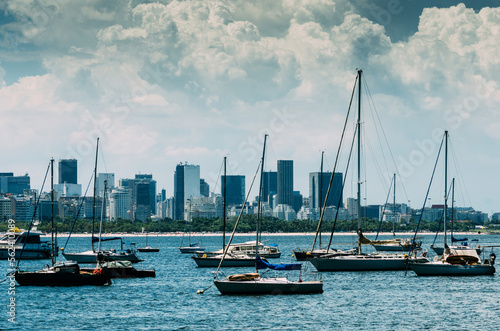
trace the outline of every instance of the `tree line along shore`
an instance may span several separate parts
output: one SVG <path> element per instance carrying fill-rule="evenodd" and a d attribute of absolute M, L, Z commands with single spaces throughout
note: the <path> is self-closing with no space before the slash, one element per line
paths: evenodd
<path fill-rule="evenodd" d="M 120 219 L 103 222 L 103 233 L 127 233 L 150 232 L 160 233 L 191 232 L 201 232 L 215 233 L 224 231 L 223 220 L 219 218 L 195 218 L 189 222 L 182 220 L 173 220 L 168 219 L 154 220 L 149 219 L 144 222 L 135 220 Z M 286 221 L 271 217 L 263 217 L 261 221 L 261 231 L 271 233 L 301 233 L 316 232 L 318 225 L 318 221 L 306 220 L 300 220 Z M 54 221 L 58 233 L 69 233 L 73 227 L 72 233 L 92 233 L 92 221 L 87 219 L 72 219 L 68 218 L 62 219 L 58 218 Z M 389 222 L 381 222 L 376 219 L 362 219 L 361 226 L 364 232 L 392 232 L 393 224 Z M 243 215 L 239 223 L 237 233 L 250 233 L 255 231 L 256 226 L 256 215 Z M 335 232 L 350 232 L 358 230 L 358 220 L 338 220 L 335 224 Z M 473 231 L 475 227 L 474 221 L 460 221 L 453 224 L 447 224 L 447 229 L 456 232 Z M 419 227 L 419 232 L 434 232 L 443 230 L 442 221 L 430 221 L 422 220 Z M 414 232 L 418 222 L 413 219 L 407 224 L 398 222 L 395 226 L 395 232 Z M 44 221 L 37 224 L 37 231 L 51 232 L 51 221 Z M 321 232 L 332 232 L 334 221 L 322 221 Z M 226 232 L 232 232 L 237 218 L 232 218 L 226 221 Z M 16 227 L 20 229 L 28 229 L 30 221 L 16 221 Z M 8 222 L 0 222 L 0 231 L 5 232 L 8 228 Z M 96 219 L 94 226 L 94 231 L 98 230 L 99 223 Z"/>

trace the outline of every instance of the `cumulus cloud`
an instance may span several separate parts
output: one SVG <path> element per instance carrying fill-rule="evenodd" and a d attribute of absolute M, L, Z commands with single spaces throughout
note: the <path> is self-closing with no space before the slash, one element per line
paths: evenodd
<path fill-rule="evenodd" d="M 421 14 L 415 33 L 394 43 L 389 36 L 390 22 L 375 19 L 365 1 L 294 0 L 272 1 L 142 1 L 116 2 L 97 0 L 83 2 L 63 1 L 8 0 L 0 5 L 14 20 L 0 28 L 5 38 L 1 41 L 10 59 L 37 60 L 48 74 L 21 78 L 14 84 L 0 86 L 1 111 L 11 123 L 18 120 L 20 114 L 36 113 L 36 119 L 48 127 L 58 126 L 63 139 L 58 148 L 64 150 L 67 143 L 74 151 L 85 141 L 91 142 L 97 135 L 106 136 L 117 158 L 124 161 L 130 149 L 147 159 L 149 153 L 179 162 L 186 156 L 198 157 L 213 166 L 210 156 L 226 149 L 236 150 L 234 157 L 246 160 L 249 155 L 243 155 L 241 146 L 256 150 L 265 131 L 270 132 L 283 158 L 297 158 L 297 171 L 307 172 L 315 150 L 326 147 L 334 149 L 337 142 L 335 134 L 341 127 L 357 68 L 362 68 L 378 108 L 387 123 L 396 127 L 405 121 L 420 122 L 423 128 L 483 126 L 491 139 L 499 139 L 491 119 L 497 119 L 499 63 L 499 8 L 485 8 L 477 12 L 461 4 L 448 8 L 425 8 Z M 403 135 L 397 142 L 404 151 L 413 140 L 413 136 Z M 34 138 L 38 132 L 15 126 L 26 137 Z M 2 124 L 3 138 L 14 133 L 10 124 Z M 413 135 L 421 133 L 416 124 L 407 130 Z M 294 116 L 284 119 L 275 113 L 285 111 Z M 49 137 L 54 134 L 47 129 L 41 132 Z M 0 68 L 0 83 L 6 73 Z M 402 10 L 398 15 L 402 16 L 411 14 Z M 57 116 L 44 121 L 42 116 Z"/>

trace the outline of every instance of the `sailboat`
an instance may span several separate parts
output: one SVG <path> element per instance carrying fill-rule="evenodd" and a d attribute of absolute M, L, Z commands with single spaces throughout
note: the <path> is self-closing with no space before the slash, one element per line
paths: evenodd
<path fill-rule="evenodd" d="M 358 157 L 357 158 L 357 173 L 358 177 L 357 188 L 357 206 L 358 228 L 358 245 L 356 254 L 342 255 L 334 253 L 308 259 L 314 265 L 318 271 L 372 271 L 395 270 L 405 270 L 407 261 L 428 261 L 425 258 L 416 256 L 416 251 L 412 255 L 404 254 L 388 254 L 372 253 L 370 254 L 362 253 L 361 246 L 367 244 L 371 244 L 364 241 L 361 230 L 361 159 L 360 155 L 361 149 L 361 90 L 362 70 L 358 70 L 356 79 L 358 84 L 358 109 L 356 129 Z"/>
<path fill-rule="evenodd" d="M 111 284 L 109 271 L 105 268 L 99 266 L 94 269 L 87 271 L 81 270 L 76 262 L 72 261 L 58 262 L 56 260 L 57 253 L 56 249 L 57 235 L 54 231 L 54 199 L 53 176 L 53 170 L 54 158 L 50 160 L 51 175 L 51 216 L 52 230 L 51 241 L 52 245 L 51 256 L 51 265 L 41 270 L 35 271 L 24 271 L 17 269 L 14 274 L 17 283 L 22 286 L 71 286 L 94 285 L 100 285 Z M 36 206 L 35 213 L 36 215 Z"/>
<path fill-rule="evenodd" d="M 214 278 L 214 284 L 222 294 L 235 295 L 275 294 L 314 294 L 323 292 L 323 284 L 322 280 L 303 281 L 300 274 L 298 281 L 292 281 L 284 277 L 263 277 L 259 274 L 259 270 L 268 268 L 274 270 L 301 270 L 303 265 L 299 263 L 287 264 L 271 264 L 264 260 L 259 256 L 258 245 L 256 245 L 256 249 L 254 261 L 255 269 L 255 273 L 251 273 L 231 275 L 224 279 L 217 280 L 218 273 L 218 269 Z M 260 228 L 260 221 L 262 205 L 261 201 L 263 186 L 263 173 L 264 167 L 265 149 L 267 133 L 264 138 L 264 145 L 261 163 L 258 207 L 258 211 L 256 229 L 256 243 L 259 242 Z"/>
<path fill-rule="evenodd" d="M 483 248 L 479 247 L 474 248 L 467 245 L 468 238 L 458 238 L 458 239 L 453 236 L 454 212 L 454 198 L 455 178 L 453 178 L 451 186 L 452 190 L 451 224 L 450 239 L 452 244 L 455 243 L 460 242 L 463 244 L 449 246 L 452 248 L 458 248 L 462 250 L 466 250 L 471 249 L 476 250 L 477 254 L 481 254 Z M 445 251 L 445 247 L 436 246 L 435 244 L 439 230 L 438 226 L 434 240 L 434 241 L 430 246 L 437 255 L 443 255 L 444 251 Z"/>
<path fill-rule="evenodd" d="M 253 258 L 239 250 L 233 252 L 229 250 L 234 246 L 225 244 L 226 218 L 226 209 L 227 211 L 226 202 L 227 202 L 226 197 L 227 193 L 226 186 L 226 164 L 227 160 L 224 156 L 224 181 L 223 212 L 223 226 L 222 249 L 214 252 L 200 252 L 190 257 L 194 260 L 198 267 L 246 267 L 254 265 L 254 258 Z M 242 209 L 242 212 L 246 203 L 246 199 Z"/>
<path fill-rule="evenodd" d="M 159 252 L 159 248 L 154 248 L 149 246 L 148 243 L 148 233 L 146 233 L 146 245 L 147 246 L 138 248 L 136 249 L 140 252 Z"/>
<path fill-rule="evenodd" d="M 422 242 L 421 241 L 413 243 L 407 238 L 402 239 L 400 238 L 396 238 L 395 230 L 396 216 L 396 175 L 394 172 L 393 179 L 393 208 L 391 217 L 392 219 L 392 229 L 393 239 L 385 240 L 377 240 L 378 238 L 379 230 L 375 239 L 370 244 L 378 251 L 408 251 L 418 249 L 421 247 Z M 386 203 L 380 220 L 380 224 L 382 224 L 385 211 L 385 206 L 387 206 L 387 201 Z M 380 225 L 379 228 L 380 231 Z"/>
<path fill-rule="evenodd" d="M 445 166 L 444 191 L 444 210 L 443 214 L 444 226 L 444 253 L 440 256 L 436 256 L 434 261 L 426 263 L 409 262 L 409 267 L 419 276 L 464 276 L 493 275 L 495 272 L 495 268 L 493 265 L 495 261 L 495 256 L 493 252 L 490 256 L 490 260 L 482 261 L 475 249 L 465 248 L 454 246 L 448 246 L 446 235 L 447 212 L 448 196 L 447 190 L 448 152 L 448 131 L 445 131 L 443 138 L 445 142 L 445 156 L 444 160 Z"/>
<path fill-rule="evenodd" d="M 137 252 L 135 247 L 135 243 L 127 242 L 125 244 L 130 245 L 125 251 L 123 247 L 124 242 L 121 237 L 102 238 L 101 233 L 100 233 L 98 238 L 94 236 L 95 213 L 97 174 L 97 164 L 98 154 L 99 138 L 97 138 L 95 163 L 93 179 L 94 180 L 93 197 L 92 227 L 91 244 L 91 249 L 92 250 L 78 253 L 68 253 L 63 250 L 63 255 L 67 260 L 71 260 L 81 264 L 90 263 L 95 263 L 99 261 L 114 261 L 118 260 L 123 261 L 129 261 L 133 263 L 141 262 L 142 260 L 137 256 Z M 120 240 L 120 252 L 113 249 L 107 250 L 101 250 L 101 242 L 108 241 L 114 241 L 116 240 Z M 100 227 L 102 231 L 103 218 L 105 218 L 106 188 L 105 186 L 104 192 L 103 203 L 101 215 Z M 99 246 L 97 251 L 95 250 L 94 245 L 97 242 Z"/>
<path fill-rule="evenodd" d="M 189 218 L 186 222 L 184 233 L 185 234 L 188 233 L 188 245 L 186 246 L 182 246 L 184 238 L 183 234 L 183 239 L 181 242 L 181 246 L 179 246 L 179 248 L 180 252 L 184 254 L 189 253 L 202 252 L 206 249 L 205 248 L 201 246 L 199 242 L 193 243 L 191 243 L 191 231 L 187 232 L 188 224 L 191 220 Z"/>

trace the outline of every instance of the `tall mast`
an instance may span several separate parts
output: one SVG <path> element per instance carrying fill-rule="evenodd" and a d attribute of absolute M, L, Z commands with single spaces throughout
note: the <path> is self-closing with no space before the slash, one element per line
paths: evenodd
<path fill-rule="evenodd" d="M 102 232 L 103 220 L 105 219 L 106 215 L 106 198 L 107 184 L 107 180 L 104 180 L 104 188 L 102 206 L 101 213 L 101 217 L 99 233 L 98 250 L 100 253 L 101 249 L 101 242 Z"/>
<path fill-rule="evenodd" d="M 223 242 L 222 248 L 224 251 L 225 245 L 225 240 L 226 220 L 227 196 L 226 175 L 226 157 L 224 157 L 224 174 L 223 185 L 224 189 L 223 202 L 223 237 L 222 244 Z"/>
<path fill-rule="evenodd" d="M 361 229 L 361 86 L 362 70 L 358 70 L 358 112 L 357 131 L 358 137 L 357 141 L 358 155 L 357 170 L 358 174 L 357 189 L 357 205 L 358 225 L 358 229 Z"/>
<path fill-rule="evenodd" d="M 446 240 L 446 232 L 447 212 L 447 184 L 448 156 L 448 131 L 445 131 L 445 168 L 444 189 L 444 211 L 443 215 L 444 225 L 444 248 L 446 249 L 447 245 Z"/>
<path fill-rule="evenodd" d="M 94 250 L 94 235 L 95 231 L 94 227 L 95 219 L 96 199 L 96 194 L 97 174 L 97 166 L 98 152 L 99 138 L 97 138 L 96 149 L 95 165 L 94 170 L 94 179 L 93 194 L 92 215 L 92 229 L 91 246 L 93 252 Z"/>
<path fill-rule="evenodd" d="M 323 179 L 322 181 L 323 175 L 323 161 L 324 151 L 322 151 L 321 157 L 321 161 L 319 182 L 319 200 L 318 198 L 320 208 L 324 207 L 323 206 L 323 189 L 322 184 L 323 186 Z M 321 227 L 319 230 L 319 247 L 321 250 Z"/>
<path fill-rule="evenodd" d="M 396 206 L 396 175 L 394 172 L 394 176 L 393 178 L 394 182 L 393 197 L 393 237 L 395 237 L 395 224 Z"/>
<path fill-rule="evenodd" d="M 452 181 L 452 193 L 451 210 L 451 238 L 453 238 L 453 234 L 454 216 L 454 194 L 455 178 L 453 178 Z"/>
<path fill-rule="evenodd" d="M 261 199 L 263 192 L 263 172 L 264 168 L 265 150 L 266 146 L 267 134 L 265 134 L 264 139 L 264 143 L 262 156 L 261 163 L 261 167 L 260 182 L 259 186 L 258 205 L 257 225 L 256 228 L 256 259 L 258 255 L 259 239 L 259 233 L 260 229 L 259 229 L 261 214 Z M 257 267 L 257 263 L 256 266 L 256 272 L 258 271 Z"/>
<path fill-rule="evenodd" d="M 51 164 L 51 227 L 52 231 L 51 232 L 51 243 L 52 241 L 51 250 L 51 261 L 53 267 L 57 259 L 56 258 L 55 251 L 57 248 L 55 243 L 54 228 L 54 177 L 54 169 L 53 171 L 54 165 L 54 159 L 52 158 L 50 162 Z"/>

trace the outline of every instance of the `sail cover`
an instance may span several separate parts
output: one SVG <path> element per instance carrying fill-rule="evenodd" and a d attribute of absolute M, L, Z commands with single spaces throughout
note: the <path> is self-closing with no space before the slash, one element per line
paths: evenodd
<path fill-rule="evenodd" d="M 454 242 L 466 241 L 469 239 L 467 238 L 458 238 L 458 239 L 453 237 L 452 235 L 451 239 L 453 243 Z"/>
<path fill-rule="evenodd" d="M 257 269 L 265 269 L 267 268 L 275 270 L 301 270 L 301 268 L 302 264 L 298 263 L 286 264 L 273 264 L 266 261 L 259 257 L 256 258 L 256 263 Z"/>

